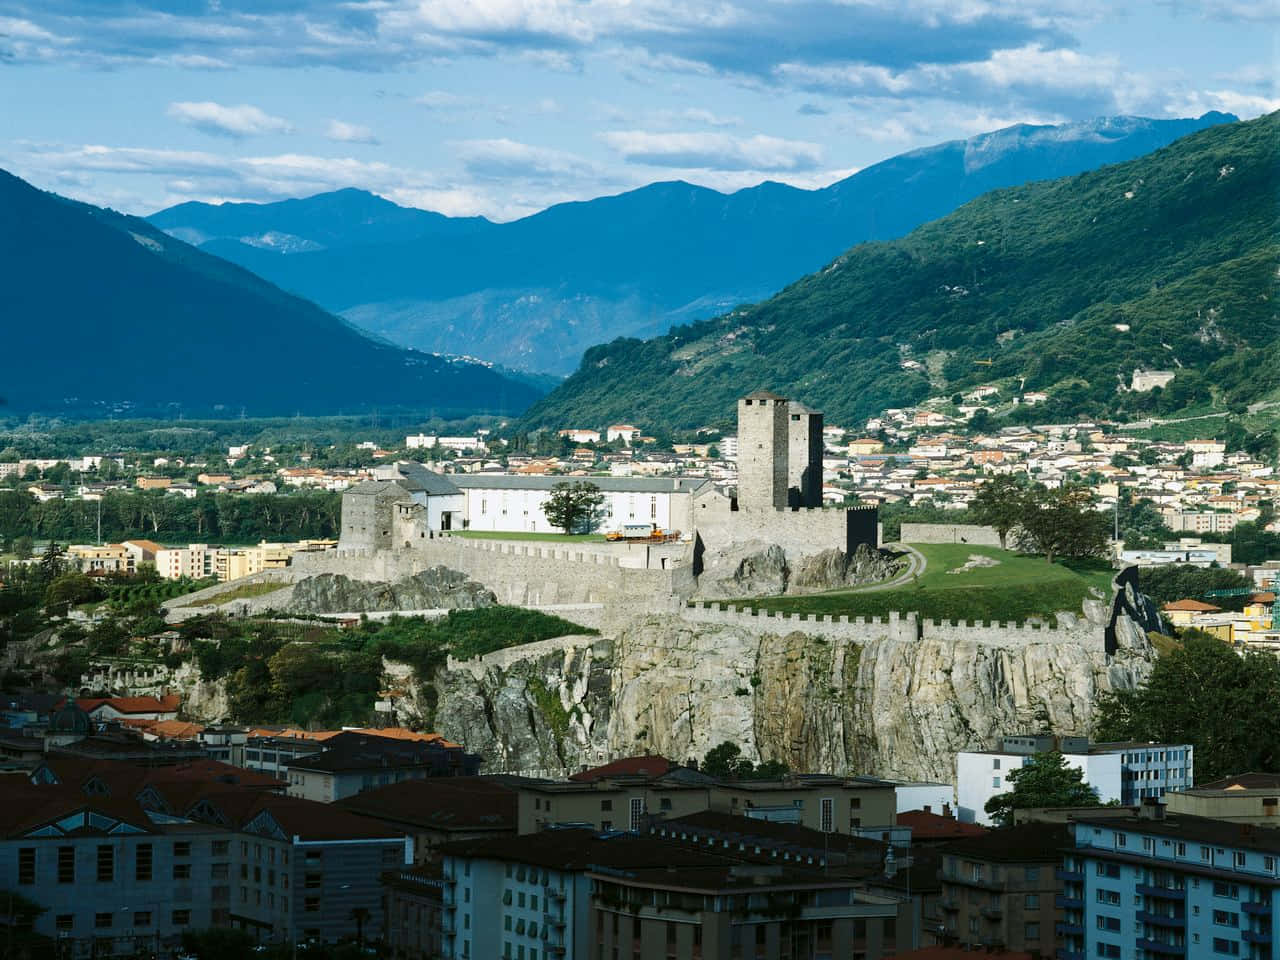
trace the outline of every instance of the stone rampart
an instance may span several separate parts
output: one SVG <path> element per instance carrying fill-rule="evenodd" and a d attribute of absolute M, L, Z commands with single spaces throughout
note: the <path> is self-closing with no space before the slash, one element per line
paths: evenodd
<path fill-rule="evenodd" d="M 999 536 L 993 527 L 969 524 L 925 523 L 914 523 L 902 522 L 899 541 L 905 543 L 947 543 L 964 544 L 1001 547 Z"/>
<path fill-rule="evenodd" d="M 1040 643 L 1075 643 L 1103 645 L 1103 626 L 1067 615 L 1058 626 L 1037 623 L 959 622 L 921 620 L 915 612 L 890 612 L 887 619 L 761 611 L 745 605 L 700 602 L 678 608 L 680 618 L 689 622 L 743 627 L 757 633 L 784 635 L 796 632 L 864 643 L 881 639 L 904 641 L 930 641 L 948 644 L 975 643 L 993 647 L 1018 647 Z"/>
<path fill-rule="evenodd" d="M 479 680 L 487 669 L 507 670 L 514 664 L 531 661 L 550 654 L 576 650 L 594 645 L 601 642 L 601 636 L 582 634 L 551 638 L 502 649 L 466 660 L 459 660 L 449 655 L 446 668 L 451 671 L 466 670 Z"/>
<path fill-rule="evenodd" d="M 666 610 L 673 595 L 688 596 L 692 591 L 692 566 L 677 558 L 666 567 L 631 567 L 597 547 L 577 544 L 562 546 L 525 542 L 446 537 L 420 541 L 408 550 L 341 550 L 297 555 L 294 566 L 300 576 L 333 573 L 364 581 L 395 581 L 439 564 L 462 573 L 492 589 L 500 603 L 524 606 L 560 604 L 600 604 L 623 598 L 640 613 L 659 603 Z"/>

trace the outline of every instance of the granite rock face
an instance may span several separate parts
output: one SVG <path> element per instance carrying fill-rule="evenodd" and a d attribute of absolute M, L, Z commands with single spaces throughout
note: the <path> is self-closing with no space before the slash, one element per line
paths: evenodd
<path fill-rule="evenodd" d="M 698 595 L 710 599 L 776 595 L 785 592 L 789 571 L 786 555 L 780 546 L 751 539 L 708 554 L 703 559 L 703 571 L 698 579 Z"/>
<path fill-rule="evenodd" d="M 1159 626 L 1150 602 L 1132 594 L 1113 621 L 1109 603 L 1089 600 L 1071 628 L 1014 640 L 1005 632 L 973 628 L 963 636 L 911 639 L 873 628 L 864 642 L 825 638 L 819 630 L 773 634 L 737 626 L 689 622 L 672 613 L 639 617 L 606 641 L 564 652 L 505 650 L 501 667 L 470 664 L 441 676 L 441 731 L 490 757 L 486 770 L 575 770 L 577 764 L 652 751 L 677 760 L 700 758 L 724 740 L 739 744 L 748 758 L 783 761 L 795 769 L 952 781 L 956 751 L 991 747 L 1004 734 L 1049 723 L 1059 733 L 1089 735 L 1099 694 L 1134 687 L 1148 675 L 1155 657 L 1145 632 Z M 538 707 L 546 691 L 554 693 L 569 719 Z M 1114 656 L 1105 653 L 1104 632 L 1111 625 L 1120 644 Z"/>
<path fill-rule="evenodd" d="M 459 572 L 439 565 L 393 582 L 375 582 L 354 580 L 342 574 L 321 574 L 303 579 L 294 585 L 287 607 L 287 612 L 303 614 L 438 609 L 467 609 L 494 605 L 497 601 L 493 592 Z"/>
<path fill-rule="evenodd" d="M 830 549 L 801 559 L 791 572 L 787 593 L 801 593 L 835 589 L 842 587 L 877 583 L 889 579 L 902 568 L 902 561 L 896 560 L 889 554 L 864 543 L 858 545 L 853 554 L 849 555 L 837 549 Z"/>

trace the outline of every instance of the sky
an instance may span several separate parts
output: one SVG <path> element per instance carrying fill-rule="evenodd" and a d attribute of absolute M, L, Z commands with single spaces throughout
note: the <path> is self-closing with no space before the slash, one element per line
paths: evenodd
<path fill-rule="evenodd" d="M 354 185 L 408 206 L 509 221 L 558 202 L 618 193 L 653 181 L 681 179 L 728 191 L 773 179 L 808 188 L 823 186 L 893 154 L 1018 123 L 1058 123 L 1118 114 L 1177 118 L 1219 109 L 1248 118 L 1279 108 L 1280 0 L 1128 3 L 1116 0 L 436 0 L 0 0 L 0 167 L 58 193 L 141 215 L 187 200 L 278 200 Z"/>

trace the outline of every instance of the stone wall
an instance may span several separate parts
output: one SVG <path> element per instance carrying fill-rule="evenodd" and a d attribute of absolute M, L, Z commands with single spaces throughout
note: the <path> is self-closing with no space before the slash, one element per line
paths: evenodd
<path fill-rule="evenodd" d="M 620 600 L 641 612 L 657 605 L 669 610 L 671 597 L 692 595 L 693 581 L 691 566 L 680 557 L 668 556 L 669 566 L 656 568 L 624 566 L 625 555 L 611 554 L 606 545 L 545 546 L 526 542 L 446 537 L 421 541 L 409 550 L 353 551 L 342 550 L 296 556 L 294 566 L 300 576 L 337 572 L 357 580 L 394 581 L 439 564 L 460 572 L 492 589 L 501 604 L 526 605 L 601 603 Z M 643 561 L 637 553 L 634 562 L 648 562 L 650 555 L 646 550 Z"/>
<path fill-rule="evenodd" d="M 925 523 L 909 523 L 905 522 L 901 524 L 900 543 L 957 543 L 997 547 L 1001 546 L 999 536 L 993 527 L 967 524 Z"/>

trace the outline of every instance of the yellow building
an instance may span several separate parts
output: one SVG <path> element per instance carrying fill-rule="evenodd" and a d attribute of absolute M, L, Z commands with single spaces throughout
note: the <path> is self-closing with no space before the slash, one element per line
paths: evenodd
<path fill-rule="evenodd" d="M 129 567 L 129 553 L 122 544 L 108 544 L 99 546 L 89 545 L 71 545 L 66 552 L 69 558 L 81 572 L 99 571 L 110 573 L 126 572 Z"/>

